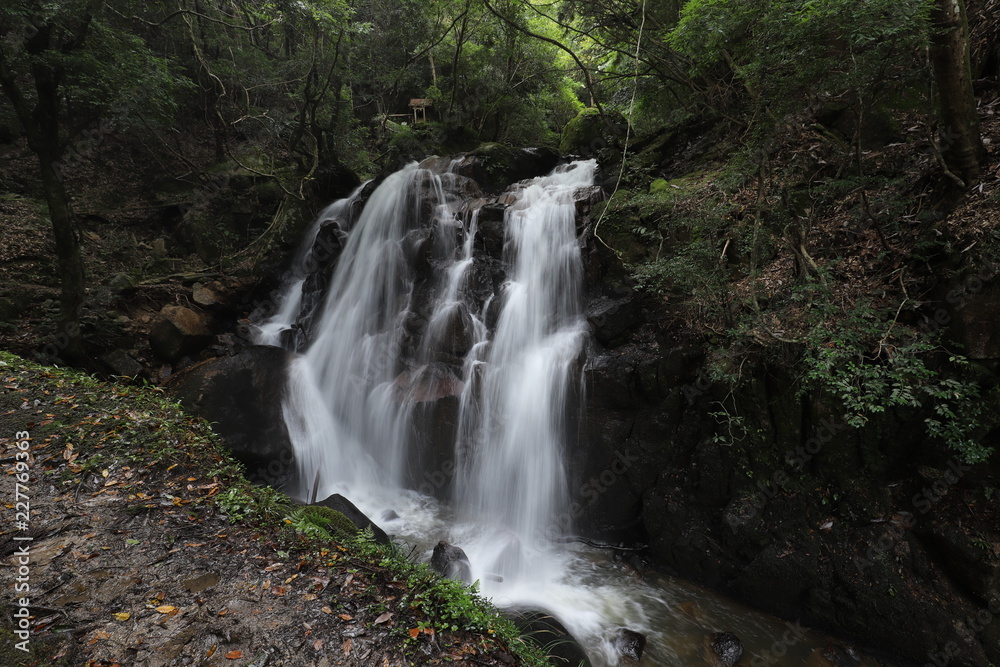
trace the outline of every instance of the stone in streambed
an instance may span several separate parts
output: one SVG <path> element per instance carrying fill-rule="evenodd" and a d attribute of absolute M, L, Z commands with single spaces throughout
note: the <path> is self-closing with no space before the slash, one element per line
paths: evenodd
<path fill-rule="evenodd" d="M 471 566 L 467 556 L 461 548 L 441 540 L 434 548 L 430 564 L 433 569 L 444 577 L 471 584 Z"/>
<path fill-rule="evenodd" d="M 389 536 L 376 524 L 347 498 L 339 494 L 332 494 L 323 500 L 312 504 L 314 506 L 325 507 L 340 513 L 360 530 L 371 529 L 375 541 L 381 544 L 390 544 Z"/>
<path fill-rule="evenodd" d="M 626 628 L 621 628 L 615 631 L 612 642 L 616 651 L 626 662 L 633 663 L 638 663 L 642 656 L 647 641 L 644 635 Z"/>
<path fill-rule="evenodd" d="M 715 660 L 714 667 L 731 667 L 737 663 L 742 656 L 744 650 L 743 645 L 737 636 L 730 632 L 718 632 L 712 634 L 709 638 L 709 642 L 712 653 Z"/>

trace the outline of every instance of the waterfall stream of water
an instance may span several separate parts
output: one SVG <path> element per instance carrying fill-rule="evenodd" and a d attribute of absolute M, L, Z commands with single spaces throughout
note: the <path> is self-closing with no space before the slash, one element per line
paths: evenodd
<path fill-rule="evenodd" d="M 574 192 L 593 183 L 596 162 L 587 160 L 559 167 L 550 175 L 521 183 L 504 195 L 502 279 L 491 284 L 477 268 L 482 199 L 468 180 L 451 172 L 447 160 L 410 165 L 381 182 L 355 220 L 357 193 L 327 208 L 307 235 L 286 284 L 279 312 L 259 326 L 261 343 L 290 347 L 303 353 L 291 364 L 284 416 L 294 445 L 303 498 L 343 493 L 389 532 L 429 550 L 441 538 L 464 548 L 485 594 L 498 605 L 542 608 L 558 616 L 586 648 L 596 666 L 618 664 L 612 639 L 614 629 L 627 626 L 648 636 L 645 665 L 689 664 L 702 651 L 706 629 L 741 632 L 748 649 L 782 633 L 778 623 L 673 580 L 641 581 L 593 550 L 564 543 L 560 521 L 569 503 L 566 456 L 582 410 L 584 357 L 589 330 L 583 314 L 583 272 L 578 237 Z M 335 225 L 344 244 L 322 296 L 308 290 L 310 261 L 323 225 Z M 816 642 L 802 641 L 788 655 L 801 654 Z M 431 440 L 418 432 L 430 428 L 439 432 Z M 684 611 L 691 600 L 698 612 Z"/>

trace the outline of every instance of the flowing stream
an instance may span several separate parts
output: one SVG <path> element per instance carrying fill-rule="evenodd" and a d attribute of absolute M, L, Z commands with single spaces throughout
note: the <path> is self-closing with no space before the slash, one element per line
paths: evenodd
<path fill-rule="evenodd" d="M 827 641 L 811 633 L 793 634 L 788 625 L 666 576 L 641 579 L 598 550 L 568 541 L 561 521 L 569 506 L 567 457 L 584 403 L 583 375 L 589 331 L 583 312 L 583 277 L 574 194 L 594 183 L 595 161 L 564 164 L 549 175 L 518 184 L 502 196 L 502 226 L 472 181 L 454 172 L 455 161 L 433 159 L 406 167 L 385 179 L 359 207 L 362 189 L 327 208 L 307 234 L 287 277 L 279 312 L 259 325 L 259 341 L 301 351 L 289 370 L 289 390 L 283 411 L 295 449 L 302 499 L 343 493 L 391 534 L 420 547 L 429 559 L 432 546 L 443 539 L 464 549 L 483 593 L 501 607 L 542 608 L 563 621 L 599 667 L 619 664 L 612 636 L 621 627 L 643 633 L 648 641 L 641 666 L 704 664 L 706 635 L 729 630 L 742 639 L 748 656 L 776 656 L 769 664 L 800 664 L 811 649 Z M 502 239 L 502 258 L 485 258 L 481 224 L 490 211 L 494 216 L 492 233 Z M 340 252 L 331 274 L 323 271 L 324 253 Z"/>

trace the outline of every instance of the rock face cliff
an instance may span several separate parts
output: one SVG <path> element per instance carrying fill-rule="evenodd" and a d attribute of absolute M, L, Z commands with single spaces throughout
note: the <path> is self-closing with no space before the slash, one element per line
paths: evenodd
<path fill-rule="evenodd" d="M 582 529 L 600 538 L 645 543 L 652 564 L 735 595 L 765 609 L 922 663 L 945 660 L 950 664 L 975 665 L 1000 661 L 1000 564 L 996 528 L 1000 514 L 995 493 L 996 464 L 968 465 L 927 438 L 920 410 L 890 409 L 860 429 L 850 426 L 833 396 L 803 391 L 787 367 L 747 363 L 738 387 L 711 378 L 708 335 L 696 338 L 671 325 L 671 310 L 659 299 L 623 288 L 617 253 L 594 242 L 591 312 L 596 343 L 588 366 L 588 394 L 575 508 Z M 998 331 L 995 316 L 996 281 L 990 276 L 970 293 L 965 282 L 941 288 L 942 319 L 950 322 L 980 373 L 991 378 L 999 357 L 991 344 Z M 959 292 L 969 298 L 946 300 Z"/>

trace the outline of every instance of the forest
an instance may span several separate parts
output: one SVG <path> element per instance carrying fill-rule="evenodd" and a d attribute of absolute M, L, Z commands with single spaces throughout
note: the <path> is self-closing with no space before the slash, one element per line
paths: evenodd
<path fill-rule="evenodd" d="M 74 368 L 124 391 L 165 391 L 197 414 L 189 379 L 202 366 L 256 351 L 255 327 L 276 314 L 302 239 L 332 202 L 350 196 L 362 202 L 394 173 L 435 156 L 467 166 L 469 200 L 484 211 L 502 209 L 506 188 L 571 160 L 596 160 L 595 191 L 576 200 L 590 359 L 582 368 L 584 414 L 567 461 L 575 529 L 584 539 L 615 547 L 629 567 L 680 576 L 792 622 L 797 619 L 865 652 L 867 662 L 816 648 L 810 665 L 1000 664 L 1000 624 L 993 623 L 1000 585 L 1000 281 L 1000 3 L 996 0 L 185 0 L 6 0 L 0 10 L 0 342 L 6 373 L 19 363 Z M 231 500 L 263 504 L 252 520 L 267 523 L 288 509 L 233 471 Z M 0 409 L 6 438 L 20 431 L 21 385 L 10 377 Z M 446 625 L 426 607 L 411 642 L 434 644 Z M 507 263 L 503 230 L 494 249 L 485 216 L 474 251 Z M 88 437 L 51 431 L 59 466 L 74 466 L 67 438 L 85 448 Z M 462 383 L 455 352 L 437 401 Z M 380 569 L 381 583 L 418 578 L 423 575 Z M 299 515 L 283 521 L 313 539 L 317 532 Z M 748 642 L 742 661 L 703 664 L 747 664 L 766 655 Z M 432 423 L 462 423 L 435 402 Z M 332 281 L 333 261 L 306 282 L 325 285 Z M 280 398 L 258 411 L 281 420 Z M 113 653 L 97 653 L 88 664 L 114 664 Z M 494 633 L 477 619 L 460 632 Z M 383 558 L 366 542 L 356 558 Z M 251 476 L 260 460 L 236 455 Z M 986 609 L 990 622 L 965 622 Z M 613 469 L 614 484 L 594 482 Z"/>

